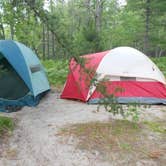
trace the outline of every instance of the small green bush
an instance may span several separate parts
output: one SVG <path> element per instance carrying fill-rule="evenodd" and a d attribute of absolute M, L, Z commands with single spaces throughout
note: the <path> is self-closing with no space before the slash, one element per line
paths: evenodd
<path fill-rule="evenodd" d="M 154 62 L 159 68 L 163 73 L 166 77 L 166 57 L 161 57 L 159 58 L 152 58 L 152 59 Z"/>
<path fill-rule="evenodd" d="M 57 87 L 62 86 L 63 86 L 66 80 L 66 79 L 68 72 L 68 61 L 66 60 L 46 60 L 42 62 L 46 70 L 46 74 L 47 73 L 50 84 Z"/>

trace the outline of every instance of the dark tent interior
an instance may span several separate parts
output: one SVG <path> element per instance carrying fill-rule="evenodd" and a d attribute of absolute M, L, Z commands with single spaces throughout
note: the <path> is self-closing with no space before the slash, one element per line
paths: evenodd
<path fill-rule="evenodd" d="M 15 100 L 25 96 L 29 91 L 28 87 L 26 85 L 19 75 L 17 73 L 15 70 L 2 54 L 0 52 L 0 98 L 2 98 L 10 100 Z"/>

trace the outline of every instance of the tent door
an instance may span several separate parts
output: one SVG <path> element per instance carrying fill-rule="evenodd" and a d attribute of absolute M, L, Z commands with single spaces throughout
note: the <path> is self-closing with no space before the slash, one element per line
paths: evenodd
<path fill-rule="evenodd" d="M 26 85 L 19 75 L 17 73 L 15 70 L 1 53 L 0 54 L 0 98 L 11 100 L 16 100 L 20 98 L 25 96 L 29 91 L 28 87 Z"/>

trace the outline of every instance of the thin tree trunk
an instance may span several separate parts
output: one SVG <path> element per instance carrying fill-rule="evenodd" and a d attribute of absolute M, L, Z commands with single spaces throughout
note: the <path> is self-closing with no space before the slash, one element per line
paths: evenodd
<path fill-rule="evenodd" d="M 11 39 L 14 40 L 14 28 L 13 24 L 10 24 L 10 31 Z"/>
<path fill-rule="evenodd" d="M 4 29 L 3 24 L 0 24 L 0 28 L 1 32 L 0 33 L 0 37 L 1 39 L 5 39 L 5 33 Z"/>
<path fill-rule="evenodd" d="M 50 31 L 51 36 L 51 40 L 50 38 L 52 45 L 51 46 L 52 52 L 51 53 L 51 57 L 54 57 L 55 56 L 54 43 L 55 37 L 54 39 L 54 34 L 51 32 Z M 50 8 L 52 14 L 54 11 L 54 4 L 53 0 L 50 0 Z"/>
<path fill-rule="evenodd" d="M 43 23 L 43 47 L 42 45 L 43 49 L 43 59 L 45 60 L 46 59 L 45 52 L 45 25 Z"/>
<path fill-rule="evenodd" d="M 150 0 L 146 0 L 146 4 L 145 17 L 146 17 L 145 20 L 145 29 L 144 44 L 144 50 L 147 55 L 148 55 L 149 51 L 149 30 L 150 16 Z"/>
<path fill-rule="evenodd" d="M 96 9 L 95 14 L 95 19 L 96 31 L 99 32 L 101 31 L 101 26 L 102 22 L 101 24 L 102 20 L 102 16 L 103 6 L 104 0 L 96 0 L 96 7 L 95 11 Z"/>
<path fill-rule="evenodd" d="M 157 58 L 161 57 L 164 51 L 162 48 L 158 47 L 155 49 L 155 57 Z"/>
<path fill-rule="evenodd" d="M 159 53 L 159 57 L 161 57 L 164 50 L 162 49 L 160 49 Z"/>
<path fill-rule="evenodd" d="M 155 58 L 159 57 L 158 56 L 158 49 L 160 48 L 156 47 L 155 50 Z"/>
<path fill-rule="evenodd" d="M 50 36 L 49 32 L 49 28 L 47 26 L 47 50 L 48 60 L 50 57 L 50 42 L 49 44 L 50 40 L 50 38 L 49 34 Z"/>
<path fill-rule="evenodd" d="M 55 39 L 53 33 L 52 36 L 52 57 L 55 57 Z"/>
<path fill-rule="evenodd" d="M 91 14 L 91 10 L 90 12 L 91 8 L 91 3 L 90 5 L 91 1 L 92 0 L 86 0 L 85 2 L 85 6 L 87 11 L 88 17 L 86 17 L 86 24 L 89 25 Z"/>
<path fill-rule="evenodd" d="M 2 20 L 2 16 L 0 16 L 0 37 L 1 39 L 5 39 L 5 33 L 3 24 Z"/>

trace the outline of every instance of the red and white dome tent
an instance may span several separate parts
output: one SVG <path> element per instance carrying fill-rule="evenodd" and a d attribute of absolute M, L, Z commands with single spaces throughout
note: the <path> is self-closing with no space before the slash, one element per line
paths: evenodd
<path fill-rule="evenodd" d="M 166 80 L 164 76 L 157 66 L 145 55 L 141 52 L 133 48 L 129 47 L 119 47 L 108 51 L 81 56 L 81 58 L 85 60 L 84 67 L 80 67 L 83 65 L 78 64 L 74 58 L 70 61 L 69 69 L 70 71 L 68 75 L 67 80 L 60 98 L 71 99 L 76 99 L 80 100 L 84 102 L 94 103 L 98 103 L 104 96 L 97 90 L 96 86 L 93 82 L 93 80 L 97 74 L 97 84 L 106 77 L 108 79 L 105 83 L 107 94 L 114 94 L 117 98 L 118 103 L 127 103 L 134 102 L 150 104 L 166 104 Z M 116 92 L 115 88 L 119 87 L 124 90 Z"/>

